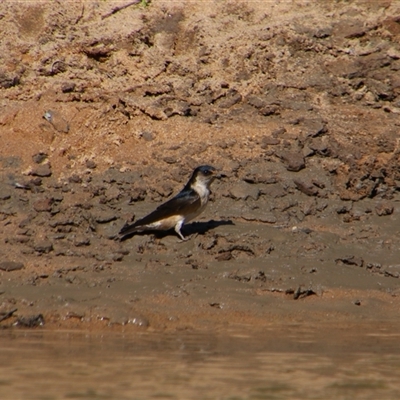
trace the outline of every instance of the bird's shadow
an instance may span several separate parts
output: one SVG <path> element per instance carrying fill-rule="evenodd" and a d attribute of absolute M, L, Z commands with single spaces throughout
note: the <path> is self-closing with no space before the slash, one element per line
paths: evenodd
<path fill-rule="evenodd" d="M 202 234 L 206 233 L 208 231 L 224 225 L 234 225 L 233 221 L 231 220 L 220 220 L 218 221 L 212 220 L 205 222 L 193 222 L 183 227 L 184 234 L 189 235 L 196 234 L 194 233 Z"/>
<path fill-rule="evenodd" d="M 183 236 L 187 236 L 195 234 L 203 234 L 220 226 L 227 225 L 234 225 L 233 220 L 220 220 L 218 221 L 212 220 L 205 222 L 195 222 L 185 225 L 182 229 Z M 124 241 L 129 238 L 133 236 L 140 236 L 145 235 L 150 233 L 155 235 L 156 238 L 162 238 L 170 235 L 175 233 L 172 228 L 171 230 L 165 231 L 150 230 L 143 232 L 136 232 L 126 236 L 120 241 Z"/>

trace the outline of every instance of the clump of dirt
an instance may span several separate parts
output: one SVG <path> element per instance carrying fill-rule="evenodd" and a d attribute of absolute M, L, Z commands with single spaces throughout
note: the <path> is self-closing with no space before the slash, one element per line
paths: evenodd
<path fill-rule="evenodd" d="M 72 326 L 115 324 L 158 329 L 256 323 L 275 318 L 324 318 L 327 311 L 343 317 L 397 318 L 396 300 L 399 289 L 398 189 L 400 180 L 398 135 L 400 106 L 400 4 L 390 0 L 378 3 L 350 2 L 289 4 L 285 2 L 144 2 L 127 6 L 128 2 L 10 3 L 1 4 L 0 61 L 0 121 L 2 178 L 0 185 L 1 242 L 0 277 L 2 324 L 28 320 Z M 125 222 L 144 215 L 183 187 L 193 168 L 201 164 L 213 164 L 223 172 L 224 178 L 214 183 L 211 203 L 199 220 L 185 227 L 192 240 L 180 244 L 174 234 L 140 235 L 121 243 L 110 240 Z"/>

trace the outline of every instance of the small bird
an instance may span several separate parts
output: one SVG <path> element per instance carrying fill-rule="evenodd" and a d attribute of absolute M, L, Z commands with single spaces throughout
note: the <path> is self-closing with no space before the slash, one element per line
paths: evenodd
<path fill-rule="evenodd" d="M 215 167 L 204 165 L 196 168 L 193 172 L 191 177 L 181 192 L 174 197 L 158 207 L 148 215 L 132 224 L 125 224 L 115 238 L 119 240 L 123 240 L 134 233 L 155 230 L 168 230 L 174 228 L 175 231 L 183 241 L 187 240 L 180 231 L 184 224 L 198 216 L 205 208 L 208 202 L 210 193 L 210 186 L 217 176 L 217 171 Z"/>

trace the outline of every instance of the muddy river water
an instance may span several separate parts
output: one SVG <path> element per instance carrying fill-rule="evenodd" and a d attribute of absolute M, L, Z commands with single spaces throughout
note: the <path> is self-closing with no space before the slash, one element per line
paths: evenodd
<path fill-rule="evenodd" d="M 275 325 L 261 332 L 252 332 L 245 329 L 222 333 L 195 333 L 185 332 L 163 333 L 135 332 L 101 333 L 68 331 L 54 332 L 43 330 L 4 330 L 0 335 L 0 358 L 1 362 L 0 399 L 261 399 L 395 399 L 400 397 L 400 368 L 399 326 L 384 324 L 373 326 L 361 324 L 345 329 L 329 325 L 316 328 L 302 324 Z"/>

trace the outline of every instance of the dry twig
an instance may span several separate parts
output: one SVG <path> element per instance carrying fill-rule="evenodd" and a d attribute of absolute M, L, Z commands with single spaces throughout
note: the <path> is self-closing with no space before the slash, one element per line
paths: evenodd
<path fill-rule="evenodd" d="M 127 4 L 113 8 L 110 12 L 102 16 L 102 20 L 103 19 L 107 18 L 116 13 L 124 9 L 136 4 L 141 3 L 141 0 L 136 0 Z"/>

